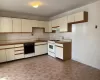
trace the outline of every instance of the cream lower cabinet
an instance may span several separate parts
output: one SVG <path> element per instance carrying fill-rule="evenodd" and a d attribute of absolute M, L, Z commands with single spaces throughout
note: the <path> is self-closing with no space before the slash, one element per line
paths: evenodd
<path fill-rule="evenodd" d="M 67 41 L 69 42 L 62 42 L 54 44 L 56 45 L 56 51 L 55 49 L 56 55 L 56 57 L 62 60 L 70 60 L 71 58 L 71 41 Z"/>
<path fill-rule="evenodd" d="M 62 59 L 63 61 L 63 47 L 60 47 L 56 46 L 56 57 Z"/>
<path fill-rule="evenodd" d="M 59 19 L 59 26 L 60 32 L 67 32 L 68 30 L 68 23 L 67 16 L 60 18 Z"/>
<path fill-rule="evenodd" d="M 7 61 L 11 61 L 15 59 L 14 54 L 14 48 L 10 48 L 12 49 L 6 49 L 6 55 Z"/>
<path fill-rule="evenodd" d="M 37 44 L 39 45 L 35 45 L 35 56 L 45 54 L 48 52 L 47 49 L 47 44 Z"/>
<path fill-rule="evenodd" d="M 18 44 L 14 45 L 15 49 L 14 47 L 15 54 L 14 52 L 15 57 L 15 61 L 17 59 L 23 59 L 24 57 L 24 45 L 22 44 Z"/>
<path fill-rule="evenodd" d="M 0 50 L 0 63 L 5 62 L 6 62 L 6 50 L 4 49 L 5 50 Z"/>
<path fill-rule="evenodd" d="M 13 30 L 12 25 L 12 18 L 2 17 L 0 17 L 0 32 L 12 32 L 12 28 Z"/>

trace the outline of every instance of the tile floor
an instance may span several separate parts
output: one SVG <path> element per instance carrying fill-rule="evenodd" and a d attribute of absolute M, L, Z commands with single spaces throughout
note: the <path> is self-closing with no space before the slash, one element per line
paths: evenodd
<path fill-rule="evenodd" d="M 0 80 L 100 80 L 100 70 L 95 69 L 91 67 L 85 65 L 72 60 L 66 61 L 64 62 L 53 58 L 46 55 L 45 55 L 43 56 L 42 56 L 26 59 L 16 61 L 2 64 L 0 64 Z"/>

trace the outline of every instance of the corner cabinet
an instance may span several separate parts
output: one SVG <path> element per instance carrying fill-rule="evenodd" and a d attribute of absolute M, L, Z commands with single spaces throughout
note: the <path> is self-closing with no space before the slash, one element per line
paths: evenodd
<path fill-rule="evenodd" d="M 22 32 L 27 32 L 25 33 L 30 32 L 28 33 L 32 32 L 32 29 L 31 20 L 23 19 L 22 20 Z"/>
<path fill-rule="evenodd" d="M 71 24 L 82 22 L 87 22 L 88 20 L 88 12 L 82 11 L 83 12 L 79 12 L 68 16 L 68 23 L 73 23 Z"/>
<path fill-rule="evenodd" d="M 75 18 L 75 22 L 84 21 L 85 23 L 88 19 L 88 13 L 84 11 L 82 12 L 81 12 L 74 14 Z"/>
<path fill-rule="evenodd" d="M 21 19 L 13 18 L 12 17 L 13 25 L 13 32 L 21 32 Z"/>
<path fill-rule="evenodd" d="M 12 32 L 12 28 L 13 30 L 12 25 L 12 18 L 2 17 L 0 17 L 0 32 L 6 33 L 7 32 Z"/>
<path fill-rule="evenodd" d="M 68 18 L 68 32 L 72 32 L 72 24 L 76 24 L 86 22 L 88 22 L 88 12 L 82 11 L 77 13 L 76 13 L 72 15 L 69 15 Z"/>

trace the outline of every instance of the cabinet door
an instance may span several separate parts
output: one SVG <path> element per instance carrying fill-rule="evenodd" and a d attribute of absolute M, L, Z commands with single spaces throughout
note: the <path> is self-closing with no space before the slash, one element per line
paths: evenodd
<path fill-rule="evenodd" d="M 15 59 L 14 56 L 14 49 L 13 48 L 11 49 L 6 49 L 6 53 L 7 61 L 11 61 Z"/>
<path fill-rule="evenodd" d="M 68 18 L 68 23 L 76 22 L 75 21 L 74 17 L 76 16 L 73 15 L 69 15 Z"/>
<path fill-rule="evenodd" d="M 14 18 L 12 19 L 13 21 L 13 32 L 21 32 L 21 26 L 22 28 L 21 23 L 21 19 Z"/>
<path fill-rule="evenodd" d="M 23 19 L 22 20 L 22 32 L 32 32 L 32 29 L 31 20 Z"/>
<path fill-rule="evenodd" d="M 38 21 L 38 27 L 40 27 L 45 28 L 47 25 L 47 21 Z"/>
<path fill-rule="evenodd" d="M 51 23 L 52 27 L 55 27 L 55 20 L 52 20 Z"/>
<path fill-rule="evenodd" d="M 31 23 L 32 27 L 38 27 L 38 21 L 36 20 L 31 20 Z"/>
<path fill-rule="evenodd" d="M 79 21 L 83 21 L 84 19 L 84 12 L 78 12 L 80 13 L 76 13 L 75 16 L 75 22 Z"/>
<path fill-rule="evenodd" d="M 67 16 L 60 18 L 59 25 L 60 25 L 59 29 L 60 27 L 60 32 L 67 32 L 68 27 L 67 22 L 68 24 L 67 17 Z"/>
<path fill-rule="evenodd" d="M 0 27 L 0 32 L 12 32 L 12 18 L 2 17 L 0 19 L 0 24 L 1 22 Z"/>
<path fill-rule="evenodd" d="M 56 20 L 52 20 L 52 27 L 53 27 L 59 26 L 59 19 L 54 19 Z"/>
<path fill-rule="evenodd" d="M 23 59 L 24 58 L 24 54 L 20 54 L 16 55 L 15 53 L 15 59 Z"/>
<path fill-rule="evenodd" d="M 47 24 L 47 26 L 45 28 L 45 32 L 52 32 L 52 27 L 51 22 L 50 20 Z"/>
<path fill-rule="evenodd" d="M 40 55 L 44 54 L 48 52 L 47 49 L 47 45 L 37 45 L 39 46 L 35 46 L 35 55 Z"/>
<path fill-rule="evenodd" d="M 60 59 L 63 59 L 63 48 L 59 47 L 56 46 L 56 57 Z"/>
<path fill-rule="evenodd" d="M 6 62 L 6 55 L 5 50 L 0 50 L 0 64 L 2 62 Z"/>

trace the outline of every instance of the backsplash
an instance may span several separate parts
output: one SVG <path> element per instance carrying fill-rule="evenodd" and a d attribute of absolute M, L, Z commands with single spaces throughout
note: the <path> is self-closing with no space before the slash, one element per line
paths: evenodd
<path fill-rule="evenodd" d="M 49 39 L 49 34 L 47 33 L 43 33 L 43 30 L 39 29 L 35 29 L 37 30 L 34 30 L 33 36 L 31 33 L 22 33 L 18 34 L 20 33 L 15 34 L 17 33 L 9 34 L 0 34 L 0 41 L 4 40 L 8 40 L 6 41 L 11 40 L 29 40 L 27 39 L 31 40 L 35 40 L 39 38 L 45 39 Z"/>
<path fill-rule="evenodd" d="M 72 33 L 70 32 L 61 33 L 57 31 L 56 33 L 50 33 L 50 39 L 62 40 L 62 38 L 65 39 L 72 39 Z"/>

